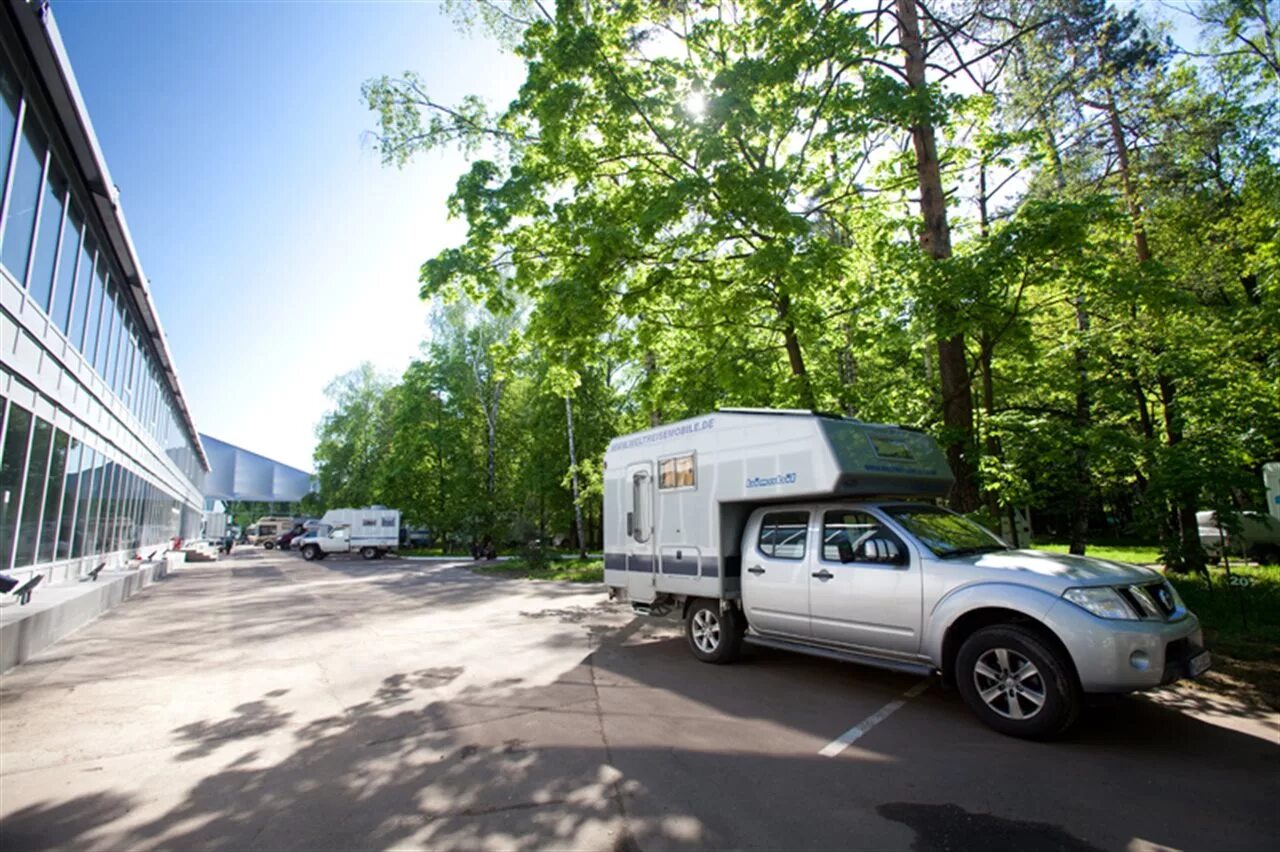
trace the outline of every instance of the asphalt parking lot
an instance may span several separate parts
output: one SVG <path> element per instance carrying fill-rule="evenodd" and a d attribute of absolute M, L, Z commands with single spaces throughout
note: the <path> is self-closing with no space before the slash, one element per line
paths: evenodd
<path fill-rule="evenodd" d="M 1279 830 L 1280 746 L 1275 717 L 1260 708 L 1225 704 L 1204 690 L 1182 689 L 1093 710 L 1068 741 L 1041 745 L 1007 739 L 978 724 L 955 694 L 921 679 L 759 649 L 735 666 L 706 666 L 692 659 L 675 624 L 638 619 L 591 587 L 481 577 L 449 564 L 401 560 L 305 562 L 293 555 L 246 549 L 216 564 L 190 566 L 0 679 L 0 845 L 6 852 L 42 848 L 107 849 L 703 849 L 1272 849 Z"/>

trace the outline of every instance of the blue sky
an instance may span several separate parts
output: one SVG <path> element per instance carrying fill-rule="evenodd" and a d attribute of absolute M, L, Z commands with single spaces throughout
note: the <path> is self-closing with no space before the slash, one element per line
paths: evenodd
<path fill-rule="evenodd" d="M 413 69 L 423 75 L 433 96 L 448 102 L 472 92 L 501 105 L 513 98 L 524 73 L 521 65 L 482 37 L 460 34 L 436 3 L 370 2 L 155 2 L 54 0 L 56 18 L 146 272 L 198 427 L 213 436 L 310 471 L 315 426 L 328 405 L 322 391 L 330 379 L 367 359 L 385 371 L 401 372 L 423 339 L 428 308 L 417 297 L 417 271 L 421 262 L 464 236 L 460 223 L 446 221 L 445 201 L 465 163 L 453 152 L 427 155 L 403 170 L 384 168 L 364 136 L 374 120 L 358 95 L 363 80 Z"/>

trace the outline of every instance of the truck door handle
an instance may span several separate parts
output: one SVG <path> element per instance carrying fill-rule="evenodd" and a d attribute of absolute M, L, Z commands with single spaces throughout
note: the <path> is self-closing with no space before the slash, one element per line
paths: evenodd
<path fill-rule="evenodd" d="M 818 572 L 812 573 L 811 577 L 817 578 L 822 580 L 826 580 L 830 579 L 835 576 L 824 568 Z"/>
<path fill-rule="evenodd" d="M 759 566 L 754 566 L 750 568 L 749 567 L 748 572 L 757 575 L 765 573 L 765 569 L 764 569 Z"/>

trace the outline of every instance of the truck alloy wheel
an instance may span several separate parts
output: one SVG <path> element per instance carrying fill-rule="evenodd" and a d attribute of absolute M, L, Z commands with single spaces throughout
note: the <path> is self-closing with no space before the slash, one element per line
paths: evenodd
<path fill-rule="evenodd" d="M 955 682 L 970 709 L 989 726 L 1002 733 L 1029 739 L 1048 739 L 1059 735 L 1074 723 L 1080 711 L 1082 697 L 1069 661 L 1045 639 L 1026 627 L 1010 624 L 987 627 L 974 633 L 962 644 L 956 661 Z"/>
<path fill-rule="evenodd" d="M 378 554 L 377 548 L 369 547 L 364 547 L 360 549 L 360 554 L 364 560 L 372 560 L 377 558 Z"/>
<path fill-rule="evenodd" d="M 975 664 L 973 675 L 979 695 L 991 710 L 1004 717 L 1015 720 L 1032 719 L 1042 710 L 1045 702 L 1045 688 L 1043 675 L 1031 661 L 1015 651 L 1004 648 L 994 648 L 983 653 Z"/>
<path fill-rule="evenodd" d="M 733 608 L 722 610 L 718 601 L 703 599 L 695 602 L 689 609 L 686 620 L 686 635 L 692 652 L 701 662 L 724 663 L 732 661 L 737 655 L 740 647 L 744 628 L 740 614 Z"/>
<path fill-rule="evenodd" d="M 319 549 L 317 545 L 311 544 L 302 548 L 302 557 L 308 561 L 316 560 L 319 555 Z"/>

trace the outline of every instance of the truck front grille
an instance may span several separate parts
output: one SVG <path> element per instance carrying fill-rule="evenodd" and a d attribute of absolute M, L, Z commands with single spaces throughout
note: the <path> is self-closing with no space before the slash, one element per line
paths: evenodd
<path fill-rule="evenodd" d="M 1164 582 L 1156 582 L 1147 584 L 1116 588 L 1120 595 L 1140 618 L 1167 621 L 1175 615 L 1176 607 L 1172 593 Z"/>

